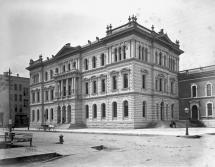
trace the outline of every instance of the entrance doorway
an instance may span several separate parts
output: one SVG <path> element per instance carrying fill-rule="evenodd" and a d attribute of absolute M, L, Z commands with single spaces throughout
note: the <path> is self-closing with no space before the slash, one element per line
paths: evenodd
<path fill-rule="evenodd" d="M 192 120 L 198 120 L 198 109 L 197 105 L 193 105 L 192 108 Z"/>
<path fill-rule="evenodd" d="M 160 107 L 160 116 L 161 120 L 164 120 L 164 102 L 161 102 Z"/>

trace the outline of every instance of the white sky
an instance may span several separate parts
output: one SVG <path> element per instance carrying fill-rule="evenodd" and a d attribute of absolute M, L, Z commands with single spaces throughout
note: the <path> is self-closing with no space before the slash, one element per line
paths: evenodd
<path fill-rule="evenodd" d="M 43 54 L 44 58 L 54 55 L 61 49 L 64 44 L 69 43 L 73 46 L 86 44 L 88 40 L 94 41 L 97 35 L 100 38 L 105 36 L 106 25 L 111 23 L 113 28 L 126 23 L 129 15 L 136 14 L 138 18 L 137 22 L 149 29 L 153 23 L 155 27 L 155 31 L 159 31 L 162 27 L 169 36 L 174 42 L 177 38 L 180 41 L 181 49 L 186 52 L 180 56 L 180 70 L 215 64 L 215 0 L 131 0 L 55 0 L 0 0 L 0 73 L 7 71 L 10 66 L 13 73 L 18 73 L 23 76 L 29 77 L 29 72 L 25 69 L 28 65 L 30 59 L 37 59 L 39 54 Z"/>

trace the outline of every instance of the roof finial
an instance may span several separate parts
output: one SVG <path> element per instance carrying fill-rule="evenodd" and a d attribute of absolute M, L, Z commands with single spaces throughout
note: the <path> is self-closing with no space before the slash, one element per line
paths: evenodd
<path fill-rule="evenodd" d="M 176 44 L 179 45 L 179 40 L 176 40 Z"/>
<path fill-rule="evenodd" d="M 152 25 L 151 30 L 154 31 L 154 25 Z"/>
<path fill-rule="evenodd" d="M 128 21 L 130 22 L 131 21 L 131 17 L 129 15 Z"/>
<path fill-rule="evenodd" d="M 111 31 L 112 29 L 112 25 L 110 23 L 109 27 Z"/>

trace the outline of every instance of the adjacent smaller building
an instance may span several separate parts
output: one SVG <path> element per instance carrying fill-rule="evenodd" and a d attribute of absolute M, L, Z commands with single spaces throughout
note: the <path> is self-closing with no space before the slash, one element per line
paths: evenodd
<path fill-rule="evenodd" d="M 215 127 L 215 114 L 214 110 L 215 100 L 215 65 L 211 66 L 203 67 L 181 71 L 178 78 L 179 82 L 179 96 L 180 102 L 179 106 L 180 112 L 180 119 L 185 119 L 184 107 L 188 107 L 190 110 L 190 119 L 194 120 L 198 120 L 202 121 L 205 125 L 211 127 Z"/>
<path fill-rule="evenodd" d="M 3 127 L 7 127 L 9 122 L 10 114 L 11 114 L 12 121 L 12 125 L 18 127 L 26 126 L 28 125 L 29 111 L 29 102 L 30 98 L 29 93 L 29 78 L 19 77 L 18 73 L 16 76 L 10 75 L 9 77 L 9 72 L 4 72 L 4 74 L 0 76 L 0 126 Z"/>

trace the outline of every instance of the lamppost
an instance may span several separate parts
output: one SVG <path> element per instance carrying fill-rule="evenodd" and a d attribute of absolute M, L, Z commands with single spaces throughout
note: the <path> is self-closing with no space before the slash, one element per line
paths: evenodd
<path fill-rule="evenodd" d="M 185 135 L 189 135 L 188 131 L 188 127 L 189 121 L 188 123 L 189 119 L 189 115 L 188 117 L 189 111 L 189 109 L 187 108 L 184 109 L 186 116 L 186 131 Z"/>
<path fill-rule="evenodd" d="M 8 80 L 9 84 L 8 82 L 9 88 L 9 131 L 11 134 L 12 130 L 12 119 L 11 106 L 10 101 L 11 99 L 10 98 L 11 94 L 10 96 L 11 90 L 10 91 L 11 81 L 11 72 L 9 67 L 9 73 Z"/>

